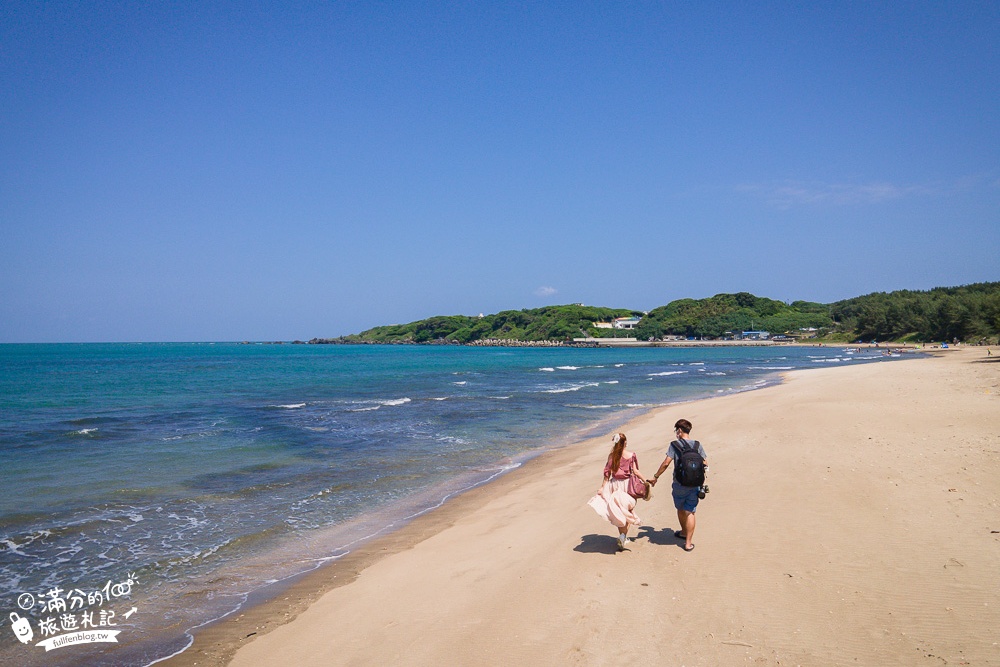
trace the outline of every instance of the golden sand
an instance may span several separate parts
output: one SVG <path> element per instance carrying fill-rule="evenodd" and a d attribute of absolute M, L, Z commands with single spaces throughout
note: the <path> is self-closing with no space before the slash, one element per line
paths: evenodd
<path fill-rule="evenodd" d="M 781 386 L 669 407 L 622 426 L 644 472 L 651 475 L 661 461 L 676 418 L 688 418 L 709 455 L 711 492 L 699 508 L 695 550 L 687 554 L 673 535 L 678 521 L 665 483 L 637 511 L 644 523 L 627 551 L 616 554 L 615 531 L 585 504 L 600 484 L 611 435 L 545 454 L 496 482 L 466 494 L 384 538 L 303 579 L 282 596 L 198 633 L 194 646 L 171 663 L 209 665 L 616 665 L 646 659 L 653 665 L 1000 665 L 1000 365 L 981 348 L 966 348 L 914 360 L 790 372 Z"/>

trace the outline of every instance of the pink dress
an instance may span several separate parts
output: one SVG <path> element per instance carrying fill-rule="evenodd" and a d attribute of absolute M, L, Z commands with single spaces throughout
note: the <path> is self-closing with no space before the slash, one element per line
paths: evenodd
<path fill-rule="evenodd" d="M 628 494 L 628 483 L 632 468 L 638 465 L 637 457 L 634 452 L 631 458 L 621 460 L 618 468 L 603 485 L 599 492 L 587 502 L 602 517 L 620 529 L 624 528 L 628 525 L 636 525 L 642 521 L 634 512 L 637 501 Z M 605 468 L 605 475 L 610 474 L 610 467 L 611 463 L 610 456 Z"/>

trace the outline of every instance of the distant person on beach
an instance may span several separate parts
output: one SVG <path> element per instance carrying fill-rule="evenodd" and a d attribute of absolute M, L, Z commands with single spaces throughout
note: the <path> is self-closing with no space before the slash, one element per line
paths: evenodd
<path fill-rule="evenodd" d="M 672 463 L 676 462 L 672 487 L 672 495 L 681 529 L 674 533 L 675 537 L 685 541 L 684 549 L 689 552 L 695 548 L 692 540 L 696 525 L 695 514 L 697 506 L 707 488 L 704 484 L 704 475 L 708 470 L 706 452 L 698 440 L 691 441 L 687 439 L 692 429 L 691 421 L 680 419 L 675 424 L 675 434 L 678 439 L 671 442 L 664 460 L 650 481 L 653 485 Z M 698 465 L 697 457 L 701 458 L 701 480 L 685 478 L 686 474 L 682 468 L 682 462 L 691 461 L 691 465 L 683 468 L 692 468 Z M 697 456 L 690 453 L 685 457 L 685 452 L 694 452 Z"/>
<path fill-rule="evenodd" d="M 630 541 L 627 536 L 630 528 L 642 521 L 633 513 L 638 500 L 628 494 L 629 479 L 633 472 L 644 482 L 648 481 L 639 473 L 637 457 L 635 453 L 626 449 L 627 440 L 624 433 L 616 433 L 612 439 L 613 445 L 605 466 L 602 485 L 588 503 L 601 517 L 611 522 L 619 531 L 617 551 L 624 551 L 626 543 Z"/>

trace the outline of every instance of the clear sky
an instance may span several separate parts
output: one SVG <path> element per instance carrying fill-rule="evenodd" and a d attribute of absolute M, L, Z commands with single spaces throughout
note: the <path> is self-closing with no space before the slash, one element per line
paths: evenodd
<path fill-rule="evenodd" d="M 0 2 L 0 342 L 270 340 L 335 336 L 441 314 L 477 314 L 571 302 L 647 310 L 681 298 L 745 291 L 775 299 L 829 302 L 873 292 L 1000 280 L 1000 2 L 983 2 L 369 2 L 245 3 L 25 2 Z"/>

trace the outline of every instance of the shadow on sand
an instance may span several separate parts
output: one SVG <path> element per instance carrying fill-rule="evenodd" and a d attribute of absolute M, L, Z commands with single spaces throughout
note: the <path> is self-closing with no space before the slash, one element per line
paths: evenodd
<path fill-rule="evenodd" d="M 575 546 L 573 550 L 582 553 L 598 553 L 612 555 L 617 554 L 617 537 L 612 535 L 590 534 L 582 537 L 579 545 Z M 661 546 L 674 546 L 683 548 L 685 540 L 674 537 L 674 529 L 670 528 L 656 529 L 650 526 L 641 526 L 638 533 L 633 535 L 634 539 L 639 540 L 645 539 L 651 544 Z M 626 551 L 630 550 L 626 546 Z"/>
<path fill-rule="evenodd" d="M 580 544 L 574 547 L 574 551 L 582 553 L 598 553 L 614 555 L 617 551 L 617 537 L 606 535 L 590 534 L 582 536 Z"/>
<path fill-rule="evenodd" d="M 648 539 L 650 543 L 658 545 L 668 545 L 677 547 L 683 549 L 685 544 L 685 539 L 674 536 L 675 530 L 671 528 L 667 528 L 656 530 L 647 526 L 642 526 L 637 538 L 644 538 Z"/>

